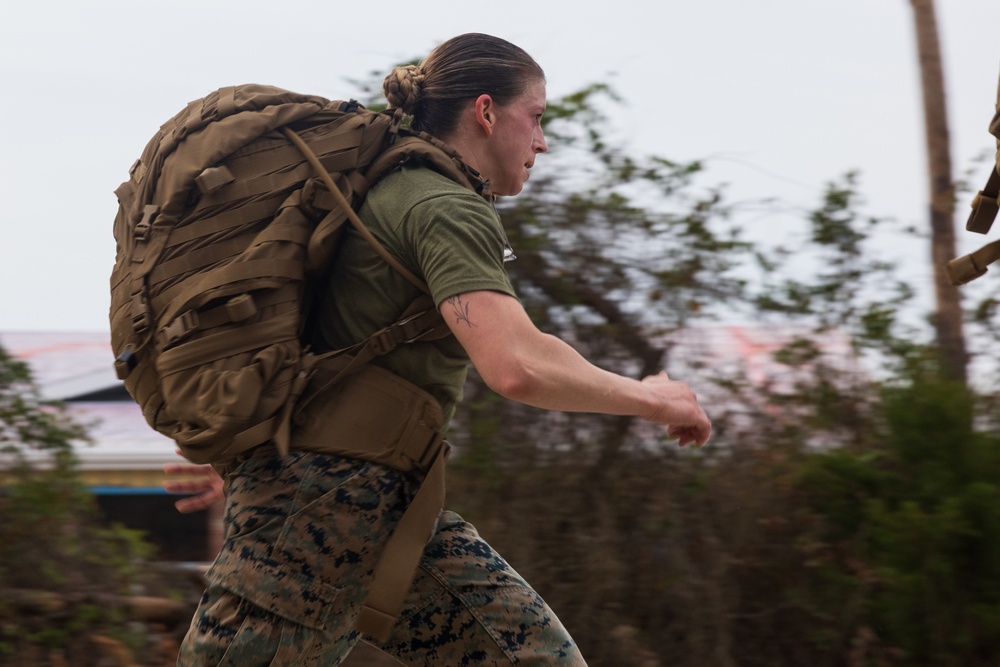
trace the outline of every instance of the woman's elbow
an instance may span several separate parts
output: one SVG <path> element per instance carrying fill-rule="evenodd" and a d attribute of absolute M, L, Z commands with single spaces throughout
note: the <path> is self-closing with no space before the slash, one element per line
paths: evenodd
<path fill-rule="evenodd" d="M 477 370 L 484 381 L 491 390 L 508 399 L 520 402 L 525 402 L 533 396 L 539 389 L 539 377 L 527 365 L 509 359 L 506 363 L 493 365 L 485 369 L 477 366 Z"/>

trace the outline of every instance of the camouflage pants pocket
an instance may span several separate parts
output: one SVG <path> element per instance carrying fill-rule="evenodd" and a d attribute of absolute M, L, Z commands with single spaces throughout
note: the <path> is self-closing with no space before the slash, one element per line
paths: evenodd
<path fill-rule="evenodd" d="M 177 663 L 178 667 L 204 667 L 209 665 L 223 667 L 277 667 L 287 665 L 327 665 L 336 663 L 309 659 L 321 646 L 322 636 L 318 633 L 266 611 L 222 587 L 210 586 L 204 596 L 201 606 L 181 647 Z"/>
<path fill-rule="evenodd" d="M 317 461 L 303 476 L 293 503 L 293 511 L 287 518 L 274 546 L 274 558 L 286 564 L 284 568 L 310 580 L 310 588 L 301 592 L 304 599 L 310 593 L 319 596 L 326 590 L 326 605 L 336 608 L 336 618 L 325 618 L 321 625 L 327 632 L 348 633 L 353 628 L 370 584 L 386 538 L 392 532 L 410 497 L 402 474 L 379 465 L 350 461 L 357 471 L 349 476 L 335 475 L 336 484 L 331 487 L 326 457 L 317 457 Z M 298 622 L 315 624 L 317 619 L 299 614 L 290 617 Z M 341 465 L 344 459 L 334 458 L 335 465 Z"/>
<path fill-rule="evenodd" d="M 231 474 L 226 514 L 227 532 L 224 545 L 208 574 L 210 583 L 181 650 L 180 666 L 241 665 L 336 665 L 345 657 L 359 637 L 354 627 L 384 541 L 410 498 L 412 481 L 385 467 L 323 454 L 294 452 L 283 458 L 266 450 L 247 459 Z"/>
<path fill-rule="evenodd" d="M 227 505 L 227 537 L 208 579 L 278 616 L 336 637 L 354 634 L 353 628 L 387 535 L 391 533 L 409 499 L 411 482 L 402 474 L 385 467 L 329 455 L 293 453 L 281 459 L 262 455 L 250 459 L 233 474 Z"/>

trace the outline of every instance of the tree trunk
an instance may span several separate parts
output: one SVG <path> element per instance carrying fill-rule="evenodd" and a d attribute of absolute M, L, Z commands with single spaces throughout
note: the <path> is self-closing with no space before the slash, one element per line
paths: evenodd
<path fill-rule="evenodd" d="M 916 27 L 917 45 L 923 97 L 930 197 L 931 252 L 935 290 L 936 306 L 933 321 L 944 372 L 951 378 L 965 383 L 968 359 L 963 330 L 963 320 L 960 291 L 948 281 L 946 270 L 947 262 L 956 256 L 956 247 L 954 223 L 954 196 L 942 61 L 933 0 L 911 0 Z"/>

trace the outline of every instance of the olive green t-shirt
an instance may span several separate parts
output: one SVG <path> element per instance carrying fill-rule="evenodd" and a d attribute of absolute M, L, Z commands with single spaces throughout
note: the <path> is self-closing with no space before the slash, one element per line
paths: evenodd
<path fill-rule="evenodd" d="M 405 267 L 426 281 L 436 305 L 457 294 L 480 290 L 492 290 L 516 296 L 503 264 L 504 236 L 497 213 L 484 198 L 426 167 L 405 167 L 384 178 L 369 193 L 358 214 L 372 233 Z M 319 348 L 336 350 L 361 341 L 396 320 L 420 291 L 387 264 L 353 228 L 349 228 L 333 261 L 318 314 Z M 452 335 L 439 340 L 403 345 L 375 362 L 427 391 L 441 403 L 446 419 L 450 419 L 461 397 L 470 358 Z"/>

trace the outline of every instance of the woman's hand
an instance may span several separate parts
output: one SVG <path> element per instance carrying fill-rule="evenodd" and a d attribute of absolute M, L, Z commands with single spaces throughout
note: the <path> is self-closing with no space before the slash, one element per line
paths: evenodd
<path fill-rule="evenodd" d="M 678 440 L 681 447 L 693 444 L 700 447 L 708 441 L 712 431 L 711 422 L 699 404 L 695 393 L 684 383 L 671 380 L 665 371 L 645 378 L 641 382 L 653 391 L 659 400 L 654 413 L 650 415 L 642 415 L 649 421 L 666 426 L 669 438 Z"/>

